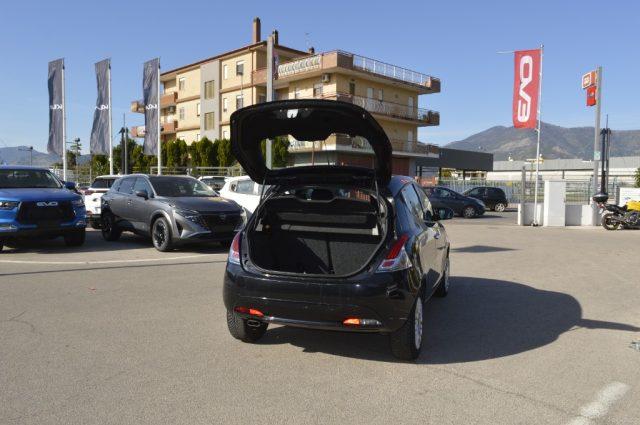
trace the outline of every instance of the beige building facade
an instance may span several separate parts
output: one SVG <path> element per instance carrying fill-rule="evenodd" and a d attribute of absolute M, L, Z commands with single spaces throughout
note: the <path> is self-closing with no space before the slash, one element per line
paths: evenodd
<path fill-rule="evenodd" d="M 418 106 L 418 96 L 440 92 L 440 79 L 355 54 L 342 51 L 315 53 L 313 49 L 302 51 L 283 46 L 278 41 L 278 33 L 274 30 L 274 99 L 318 98 L 352 102 L 370 111 L 384 129 L 393 145 L 393 171 L 398 174 L 416 175 L 416 158 L 438 156 L 438 147 L 417 142 L 418 127 L 439 125 L 439 113 Z M 229 117 L 238 108 L 266 101 L 267 67 L 267 42 L 261 39 L 260 22 L 258 18 L 253 21 L 252 44 L 205 60 L 161 73 L 161 141 L 183 139 L 189 144 L 204 137 L 211 140 L 230 138 Z M 369 145 L 335 136 L 322 143 L 292 141 L 290 152 L 294 166 L 317 162 L 340 164 L 368 165 L 373 163 L 373 153 Z M 134 136 L 141 133 L 140 129 L 132 129 Z M 134 101 L 132 110 L 140 110 Z"/>

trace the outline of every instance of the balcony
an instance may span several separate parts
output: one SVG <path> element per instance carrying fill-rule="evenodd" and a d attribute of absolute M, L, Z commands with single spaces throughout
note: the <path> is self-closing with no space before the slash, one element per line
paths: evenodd
<path fill-rule="evenodd" d="M 327 140 L 314 142 L 293 140 L 289 148 L 289 152 L 296 153 L 316 151 L 347 151 L 367 153 L 373 153 L 373 150 L 367 140 L 361 137 L 352 137 L 344 135 L 332 135 Z M 419 156 L 438 157 L 439 153 L 437 146 L 415 141 L 411 141 L 399 139 L 390 139 L 393 152 L 401 156 L 404 154 L 411 154 Z"/>
<path fill-rule="evenodd" d="M 162 95 L 160 101 L 161 108 L 164 108 L 175 105 L 178 97 L 178 93 L 176 92 L 171 92 Z"/>
<path fill-rule="evenodd" d="M 178 126 L 176 121 L 171 121 L 173 122 L 167 122 L 161 123 L 161 134 L 169 134 L 176 133 L 177 128 Z"/>
<path fill-rule="evenodd" d="M 439 125 L 440 121 L 438 112 L 427 109 L 373 99 L 359 96 L 339 94 L 337 100 L 349 102 L 359 106 L 374 114 L 383 115 L 392 118 L 403 120 L 415 121 L 422 125 L 433 126 Z"/>
<path fill-rule="evenodd" d="M 276 73 L 277 80 L 287 81 L 298 75 L 307 75 L 311 76 L 315 73 L 329 72 L 333 69 L 340 68 L 348 72 L 363 72 L 382 79 L 410 85 L 419 89 L 421 93 L 438 93 L 441 89 L 441 84 L 439 79 L 431 76 L 352 53 L 337 50 L 291 60 L 291 61 L 277 65 Z M 255 71 L 254 84 L 261 84 L 266 82 L 266 67 Z"/>

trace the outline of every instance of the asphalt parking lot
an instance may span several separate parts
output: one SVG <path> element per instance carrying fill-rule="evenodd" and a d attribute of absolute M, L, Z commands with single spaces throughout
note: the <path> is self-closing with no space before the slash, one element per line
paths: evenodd
<path fill-rule="evenodd" d="M 630 346 L 640 339 L 640 283 L 637 250 L 640 233 L 632 231 L 607 232 L 601 229 L 559 229 L 516 227 L 513 211 L 472 220 L 458 219 L 446 222 L 452 245 L 452 288 L 448 297 L 427 303 L 427 348 L 416 363 L 400 363 L 391 356 L 384 336 L 333 333 L 273 327 L 256 346 L 235 341 L 227 332 L 221 294 L 226 250 L 213 246 L 159 254 L 142 237 L 126 236 L 119 242 L 105 243 L 94 230 L 81 250 L 65 248 L 60 240 L 10 249 L 0 254 L 0 424 L 151 424 L 274 423 L 431 424 L 640 424 L 640 352 Z"/>

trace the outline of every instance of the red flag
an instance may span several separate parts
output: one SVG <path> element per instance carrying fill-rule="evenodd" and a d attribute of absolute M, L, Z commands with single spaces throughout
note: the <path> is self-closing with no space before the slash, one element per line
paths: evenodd
<path fill-rule="evenodd" d="M 539 98 L 540 70 L 541 53 L 539 48 L 533 50 L 515 51 L 515 73 L 513 103 L 513 123 L 515 128 L 536 128 L 537 124 L 537 114 Z"/>

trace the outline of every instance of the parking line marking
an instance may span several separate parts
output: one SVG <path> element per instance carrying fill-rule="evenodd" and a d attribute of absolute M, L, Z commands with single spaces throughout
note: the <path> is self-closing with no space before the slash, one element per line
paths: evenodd
<path fill-rule="evenodd" d="M 190 255 L 169 257 L 138 259 L 109 260 L 91 261 L 42 261 L 20 260 L 0 260 L 0 263 L 21 264 L 31 264 L 54 265 L 93 265 L 102 264 L 125 263 L 147 262 L 162 261 L 167 261 L 184 259 L 195 258 L 205 258 L 210 256 L 202 253 L 196 255 Z"/>
<path fill-rule="evenodd" d="M 574 417 L 567 425 L 588 425 L 594 423 L 591 421 L 604 417 L 614 403 L 624 397 L 624 396 L 630 388 L 630 386 L 624 383 L 618 382 L 614 382 L 601 389 L 598 393 L 596 400 L 581 407 L 579 416 Z"/>

